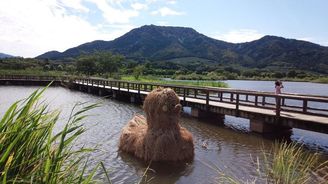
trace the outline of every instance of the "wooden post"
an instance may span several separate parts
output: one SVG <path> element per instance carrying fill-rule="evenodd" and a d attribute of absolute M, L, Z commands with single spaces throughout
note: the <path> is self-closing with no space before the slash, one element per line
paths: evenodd
<path fill-rule="evenodd" d="M 258 95 L 255 95 L 255 106 L 258 106 Z"/>
<path fill-rule="evenodd" d="M 223 92 L 220 92 L 220 100 L 222 103 L 223 99 Z"/>
<path fill-rule="evenodd" d="M 139 82 L 138 87 L 138 93 L 140 96 L 140 88 L 141 84 Z"/>
<path fill-rule="evenodd" d="M 237 92 L 236 97 L 236 109 L 238 112 L 239 108 L 239 94 Z"/>
<path fill-rule="evenodd" d="M 262 96 L 262 106 L 265 106 L 265 96 Z"/>
<path fill-rule="evenodd" d="M 130 89 L 128 88 L 130 88 L 130 84 L 128 83 L 127 82 L 127 87 L 128 93 Z"/>
<path fill-rule="evenodd" d="M 303 101 L 303 112 L 306 113 L 307 111 L 307 102 L 308 102 L 305 98 Z"/>
<path fill-rule="evenodd" d="M 230 101 L 233 102 L 233 93 L 231 93 L 230 96 Z"/>
<path fill-rule="evenodd" d="M 194 89 L 194 97 L 197 98 L 197 96 L 198 90 L 196 89 Z"/>
<path fill-rule="evenodd" d="M 248 94 L 246 94 L 246 102 L 248 102 Z"/>
<path fill-rule="evenodd" d="M 206 90 L 206 111 L 209 111 L 209 90 Z"/>
<path fill-rule="evenodd" d="M 186 103 L 186 89 L 184 87 L 183 92 L 183 99 L 185 105 Z"/>
<path fill-rule="evenodd" d="M 276 96 L 276 116 L 280 116 L 281 100 L 280 96 Z"/>
<path fill-rule="evenodd" d="M 120 86 L 121 82 L 118 82 L 118 89 L 120 92 Z"/>

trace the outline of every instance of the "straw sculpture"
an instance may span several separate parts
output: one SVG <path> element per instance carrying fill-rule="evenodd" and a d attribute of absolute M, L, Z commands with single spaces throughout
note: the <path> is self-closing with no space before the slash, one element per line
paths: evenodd
<path fill-rule="evenodd" d="M 126 152 L 131 153 L 137 157 L 147 161 L 191 161 L 194 156 L 194 147 L 192 135 L 189 131 L 179 125 L 179 120 L 181 109 L 182 108 L 179 102 L 179 98 L 173 90 L 169 88 L 157 88 L 148 94 L 144 102 L 143 107 L 147 118 L 141 115 L 135 115 L 122 130 L 121 137 L 120 135 L 119 149 Z"/>

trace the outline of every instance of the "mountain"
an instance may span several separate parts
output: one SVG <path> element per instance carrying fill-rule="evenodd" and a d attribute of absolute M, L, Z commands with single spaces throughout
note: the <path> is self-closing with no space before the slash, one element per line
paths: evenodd
<path fill-rule="evenodd" d="M 149 26 L 144 26 L 134 29 L 122 36 L 112 41 L 95 41 L 83 44 L 77 47 L 71 48 L 60 54 L 53 55 L 53 54 L 46 53 L 39 56 L 36 58 L 60 59 L 78 56 L 83 53 L 91 53 L 95 51 L 110 51 L 124 55 L 129 58 L 137 59 L 138 60 L 144 58 L 151 60 L 159 60 L 176 58 L 181 57 L 194 57 L 214 59 L 222 56 L 222 51 L 231 48 L 233 44 L 213 39 L 199 33 L 192 28 L 176 27 L 168 27 L 151 25 Z"/>
<path fill-rule="evenodd" d="M 312 70 L 320 72 L 324 71 L 328 71 L 328 48 L 309 42 L 292 39 L 288 39 L 275 36 L 265 36 L 261 39 L 250 42 L 234 44 L 214 39 L 199 33 L 191 28 L 148 25 L 134 29 L 120 37 L 112 41 L 103 41 L 99 40 L 83 44 L 60 53 L 56 51 L 48 52 L 36 57 L 42 59 L 46 59 L 58 60 L 72 57 L 76 57 L 82 54 L 92 53 L 96 51 L 109 51 L 121 54 L 128 58 L 140 61 L 148 60 L 153 61 L 160 61 L 171 60 L 177 58 L 196 58 L 209 60 L 214 63 L 229 64 L 236 64 L 244 67 L 261 68 L 277 68 L 282 67 L 288 69 L 292 68 Z"/>
<path fill-rule="evenodd" d="M 14 56 L 2 53 L 0 53 L 0 58 L 7 58 L 14 57 Z"/>

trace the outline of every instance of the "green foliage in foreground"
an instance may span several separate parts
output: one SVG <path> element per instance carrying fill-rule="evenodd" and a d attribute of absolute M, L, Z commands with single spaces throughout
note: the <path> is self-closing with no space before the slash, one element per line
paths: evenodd
<path fill-rule="evenodd" d="M 311 153 L 308 151 L 304 150 L 301 146 L 296 143 L 289 143 L 285 142 L 281 143 L 277 142 L 273 144 L 272 150 L 268 153 L 263 153 L 263 159 L 257 158 L 255 162 L 258 168 L 257 169 L 258 176 L 253 181 L 249 181 L 246 183 L 263 183 L 286 184 L 295 184 L 318 183 L 325 183 L 324 178 L 328 178 L 328 173 L 322 177 L 317 174 L 324 166 L 327 166 L 328 162 L 326 161 L 320 164 L 320 157 L 318 153 Z M 245 181 L 241 181 L 230 175 L 224 174 L 222 171 L 218 170 L 219 174 L 220 174 L 219 181 L 225 183 L 235 183 L 233 184 L 245 183 Z"/>
<path fill-rule="evenodd" d="M 93 176 L 97 168 L 97 166 L 88 176 L 85 172 L 86 168 L 86 164 L 84 155 L 91 150 L 83 148 L 77 149 L 72 149 L 72 144 L 76 138 L 82 134 L 84 131 L 81 121 L 86 117 L 83 113 L 96 106 L 94 105 L 86 106 L 76 112 L 73 107 L 70 118 L 62 130 L 54 134 L 54 126 L 58 121 L 59 111 L 48 111 L 47 105 L 38 102 L 44 90 L 37 90 L 30 95 L 26 100 L 17 102 L 12 105 L 3 116 L 0 122 L 0 179 L 2 183 L 87 183 L 94 182 Z"/>
<path fill-rule="evenodd" d="M 183 80 L 179 81 L 173 80 L 164 80 L 157 77 L 151 76 L 141 76 L 136 79 L 135 77 L 131 76 L 124 76 L 120 79 L 123 80 L 129 81 L 144 82 L 155 83 L 162 84 L 166 84 L 181 85 L 194 86 L 213 87 L 228 87 L 228 85 L 226 83 L 218 81 L 205 81 L 201 80 L 193 81 Z"/>
<path fill-rule="evenodd" d="M 268 160 L 268 157 L 265 157 L 265 161 L 266 165 L 265 170 L 269 178 L 273 180 L 276 183 L 287 183 L 294 184 L 309 183 L 311 180 L 316 178 L 311 178 L 311 172 L 319 169 L 323 165 L 319 165 L 319 155 L 316 153 L 311 153 L 308 151 L 304 151 L 302 147 L 294 143 L 289 144 L 285 142 L 280 144 L 278 143 L 274 144 L 271 157 L 273 157 L 271 164 Z"/>

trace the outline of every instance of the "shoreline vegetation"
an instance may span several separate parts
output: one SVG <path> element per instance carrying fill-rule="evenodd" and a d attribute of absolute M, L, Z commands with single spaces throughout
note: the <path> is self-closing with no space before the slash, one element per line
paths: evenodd
<path fill-rule="evenodd" d="M 186 85 L 194 86 L 213 87 L 221 87 L 225 88 L 230 87 L 223 81 L 228 80 L 241 80 L 270 81 L 274 81 L 278 78 L 272 78 L 264 77 L 266 78 L 250 77 L 239 77 L 235 79 L 214 79 L 206 77 L 202 77 L 201 75 L 197 75 L 197 77 L 188 77 L 188 74 L 184 77 L 168 76 L 141 75 L 137 77 L 134 75 L 121 75 L 115 74 L 111 76 L 107 74 L 101 74 L 103 75 L 96 74 L 91 76 L 87 76 L 84 74 L 77 74 L 73 72 L 61 71 L 47 71 L 30 69 L 24 70 L 4 70 L 0 69 L 0 73 L 3 75 L 19 75 L 54 76 L 68 76 L 77 77 L 81 76 L 86 77 L 97 77 L 106 79 L 121 80 L 139 82 L 144 82 L 165 84 Z M 278 80 L 289 82 L 310 82 L 315 83 L 328 84 L 328 77 L 320 77 L 316 78 L 306 78 L 302 79 L 298 78 L 282 78 Z"/>
<path fill-rule="evenodd" d="M 183 80 L 204 81 L 194 85 L 205 85 L 225 87 L 223 84 L 210 84 L 209 81 L 240 80 L 273 80 L 294 81 L 322 83 L 328 84 L 328 72 L 319 66 L 310 68 L 285 65 L 260 66 L 252 65 L 247 66 L 229 62 L 225 63 L 220 62 L 216 63 L 198 58 L 176 58 L 171 60 L 159 61 L 151 61 L 146 59 L 142 60 L 135 60 L 131 58 L 126 58 L 122 55 L 104 51 L 102 52 L 86 53 L 72 58 L 68 58 L 61 60 L 55 60 L 31 58 L 0 58 L 0 74 L 19 74 L 23 75 L 27 74 L 36 75 L 50 75 L 59 76 L 63 75 L 76 76 L 84 76 L 99 77 L 107 79 L 138 81 L 150 81 L 163 82 L 159 79 L 170 78 L 174 80 Z"/>

